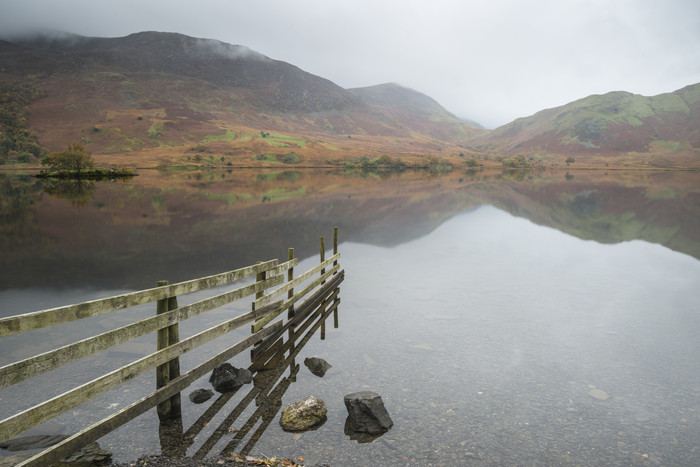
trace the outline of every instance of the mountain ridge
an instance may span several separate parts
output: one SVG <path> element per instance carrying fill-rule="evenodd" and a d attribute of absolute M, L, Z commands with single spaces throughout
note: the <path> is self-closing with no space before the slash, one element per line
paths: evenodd
<path fill-rule="evenodd" d="M 256 165 L 262 160 L 284 157 L 292 149 L 301 160 L 313 164 L 329 159 L 328 149 L 333 159 L 356 157 L 358 152 L 376 156 L 385 154 L 422 159 L 426 153 L 439 153 L 447 147 L 451 156 L 462 150 L 459 146 L 475 129 L 440 108 L 439 113 L 451 122 L 445 128 L 432 120 L 437 110 L 412 109 L 411 118 L 403 120 L 401 105 L 390 110 L 369 104 L 355 92 L 344 89 L 327 79 L 310 74 L 291 64 L 272 59 L 247 48 L 210 39 L 198 39 L 176 33 L 142 32 L 119 38 L 93 38 L 80 36 L 36 37 L 0 44 L 4 79 L 34 77 L 46 95 L 32 103 L 29 122 L 42 147 L 50 152 L 60 150 L 78 138 L 93 154 L 118 155 L 120 161 L 143 163 L 134 153 L 147 151 L 164 154 L 167 148 L 180 147 L 179 161 L 185 161 L 187 148 L 207 143 L 207 150 L 231 156 L 229 162 Z M 279 143 L 264 137 L 270 134 L 281 134 L 304 143 Z"/>
<path fill-rule="evenodd" d="M 465 156 L 479 159 L 482 164 L 497 164 L 507 156 L 529 157 L 531 164 L 561 164 L 565 158 L 600 166 L 619 156 L 628 156 L 648 167 L 699 165 L 700 150 L 700 83 L 657 96 L 647 97 L 620 91 L 587 97 L 519 119 L 490 131 L 456 117 L 431 97 L 393 82 L 346 90 L 331 81 L 242 46 L 175 33 L 147 31 L 116 38 L 97 38 L 67 34 L 0 41 L 1 82 L 37 82 L 36 98 L 26 112 L 27 129 L 45 151 L 63 150 L 68 143 L 79 140 L 92 152 L 139 165 L 166 164 L 166 153 L 176 153 L 175 162 L 185 162 L 191 147 L 202 147 L 237 165 L 273 163 L 293 151 L 296 157 L 312 165 L 331 160 L 343 160 L 360 155 L 378 156 L 384 154 L 418 161 L 435 156 L 457 163 Z M 9 160 L 22 149 L 9 142 L 0 147 L 0 162 Z M 284 136 L 285 142 L 264 138 L 270 133 Z"/>

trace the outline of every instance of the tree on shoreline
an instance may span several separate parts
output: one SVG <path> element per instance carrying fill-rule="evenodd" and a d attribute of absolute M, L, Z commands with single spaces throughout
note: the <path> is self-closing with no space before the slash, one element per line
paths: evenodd
<path fill-rule="evenodd" d="M 71 143 L 66 151 L 50 153 L 41 160 L 42 165 L 47 166 L 50 171 L 71 171 L 77 173 L 86 170 L 94 168 L 94 164 L 92 157 L 80 143 Z"/>

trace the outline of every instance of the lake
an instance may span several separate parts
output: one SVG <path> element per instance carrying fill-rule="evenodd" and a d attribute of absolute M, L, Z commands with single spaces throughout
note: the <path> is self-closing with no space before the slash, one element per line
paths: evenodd
<path fill-rule="evenodd" d="M 315 431 L 286 433 L 279 427 L 279 401 L 266 407 L 261 419 L 256 418 L 256 405 L 235 409 L 249 389 L 219 402 L 221 407 L 187 439 L 188 450 L 160 428 L 154 409 L 99 441 L 120 462 L 159 451 L 202 456 L 234 451 L 256 456 L 304 457 L 306 465 L 700 465 L 700 221 L 700 174 L 681 172 L 490 172 L 457 170 L 444 174 L 417 172 L 393 174 L 281 171 L 178 172 L 151 170 L 127 182 L 57 184 L 1 171 L 0 316 L 8 316 L 154 286 L 157 280 L 182 281 L 274 258 L 286 259 L 288 247 L 294 247 L 303 272 L 318 262 L 318 236 L 332 237 L 333 226 L 339 226 L 341 263 L 347 274 L 340 288 L 339 326 L 329 317 L 323 341 L 312 328 L 295 360 L 274 377 L 282 408 L 311 394 L 325 401 L 329 419 Z M 153 339 L 143 339 L 38 377 L 37 382 L 0 389 L 2 419 L 29 405 L 39 395 L 51 395 L 153 350 Z M 126 316 L 89 318 L 77 332 L 65 328 L 0 339 L 0 366 L 82 337 L 84 332 L 105 329 L 154 312 L 146 307 Z M 149 373 L 36 429 L 32 433 L 74 432 L 153 389 L 155 377 Z M 376 439 L 357 439 L 346 433 L 343 395 L 362 390 L 379 392 L 395 425 Z M 183 425 L 186 432 L 215 401 L 192 405 L 183 393 Z M 301 362 L 314 355 L 334 365 L 322 379 L 311 374 Z M 186 369 L 232 340 L 225 339 L 180 363 Z M 246 366 L 246 352 L 231 363 Z M 207 317 L 188 333 L 208 327 Z M 190 388 L 209 387 L 205 377 Z M 214 311 L 212 320 L 232 310 Z"/>

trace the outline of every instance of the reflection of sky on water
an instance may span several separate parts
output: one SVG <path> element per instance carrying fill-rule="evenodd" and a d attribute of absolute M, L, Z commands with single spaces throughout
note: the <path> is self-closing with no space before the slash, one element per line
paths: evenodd
<path fill-rule="evenodd" d="M 327 402 L 329 419 L 320 429 L 295 437 L 272 422 L 252 453 L 306 458 L 309 463 L 327 462 L 333 465 L 394 465 L 440 463 L 487 465 L 541 464 L 546 465 L 634 465 L 648 458 L 663 465 L 691 465 L 700 462 L 700 454 L 691 449 L 700 426 L 700 347 L 697 343 L 700 261 L 661 246 L 638 241 L 609 245 L 578 239 L 486 206 L 456 216 L 425 237 L 389 249 L 347 242 L 339 246 L 347 278 L 341 286 L 340 329 L 329 330 L 325 343 L 312 338 L 298 357 L 319 356 L 329 361 L 334 368 L 321 380 L 303 369 L 283 397 L 283 407 L 311 394 Z M 342 395 L 368 388 L 382 395 L 395 426 L 372 444 L 359 444 L 343 435 L 345 412 Z M 159 449 L 151 412 L 104 439 L 104 445 L 125 461 L 134 453 Z M 189 405 L 185 417 L 192 421 L 202 409 Z M 596 399 L 594 389 L 603 391 L 609 399 Z M 297 269 L 306 270 L 316 259 L 308 259 Z"/>
<path fill-rule="evenodd" d="M 472 453 L 487 463 L 512 464 L 542 461 L 544 466 L 565 463 L 603 465 L 608 461 L 635 462 L 644 452 L 663 463 L 683 463 L 695 456 L 689 443 L 700 425 L 696 410 L 700 373 L 700 347 L 697 343 L 700 261 L 657 245 L 637 241 L 613 245 L 583 241 L 511 216 L 493 208 L 487 206 L 455 217 L 427 237 L 389 249 L 347 243 L 340 246 L 348 275 L 342 291 L 341 329 L 323 355 L 344 374 L 339 388 L 329 388 L 318 397 L 334 399 L 338 392 L 369 388 L 382 394 L 396 425 L 383 438 L 399 451 L 393 452 L 380 443 L 356 446 L 358 458 L 400 465 L 401 453 L 421 464 L 430 459 L 429 452 L 440 451 L 439 459 L 468 462 Z M 280 441 L 291 451 L 330 443 L 315 432 L 305 444 Z M 284 402 L 291 402 L 310 390 L 299 384 L 291 388 Z M 259 446 L 264 453 L 279 445 L 280 439 L 270 434 Z M 610 397 L 602 402 L 588 393 L 598 388 Z M 498 439 L 508 437 L 507 447 Z"/>

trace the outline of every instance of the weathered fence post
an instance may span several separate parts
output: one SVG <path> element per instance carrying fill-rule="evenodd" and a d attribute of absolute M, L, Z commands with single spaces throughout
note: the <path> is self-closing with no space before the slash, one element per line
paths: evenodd
<path fill-rule="evenodd" d="M 181 414 L 181 397 L 179 392 L 170 398 L 170 402 L 171 406 L 170 411 L 170 418 L 178 418 Z M 174 323 L 168 327 L 168 345 L 171 346 L 179 342 L 179 323 Z M 169 380 L 172 380 L 180 376 L 180 366 L 179 357 L 176 357 L 168 362 L 169 370 Z M 177 297 L 173 296 L 168 298 L 168 311 L 176 310 L 179 307 Z"/>
<path fill-rule="evenodd" d="M 322 264 L 325 260 L 325 238 L 320 236 L 320 261 Z M 325 319 L 323 319 L 321 323 L 320 336 L 321 340 L 325 340 Z M 321 276 L 326 272 L 324 267 L 320 272 Z M 325 284 L 325 280 L 321 282 L 321 285 Z M 320 315 L 323 316 L 323 309 Z"/>
<path fill-rule="evenodd" d="M 256 283 L 263 282 L 266 280 L 266 271 L 261 271 L 256 274 Z M 256 293 L 256 300 L 261 298 L 265 295 L 265 291 L 266 290 L 262 289 Z M 255 302 L 252 302 L 252 311 L 256 311 Z M 251 333 L 255 333 L 254 325 L 251 325 Z M 258 262 L 257 265 L 263 264 L 262 262 Z M 260 343 L 256 341 L 255 346 L 256 346 Z"/>
<path fill-rule="evenodd" d="M 174 379 L 180 375 L 179 358 L 177 357 L 159 366 L 156 369 L 156 388 L 159 389 L 168 384 L 170 380 Z M 180 397 L 179 393 L 169 399 L 158 404 L 157 411 L 160 421 L 163 422 L 176 418 L 181 415 Z M 157 331 L 157 350 L 159 351 L 164 349 L 179 342 L 179 328 L 177 323 Z M 157 314 L 159 315 L 178 308 L 177 297 L 169 297 L 157 301 Z M 156 286 L 160 287 L 168 285 L 169 281 L 158 281 Z"/>
<path fill-rule="evenodd" d="M 333 253 L 335 256 L 338 252 L 338 227 L 334 227 L 334 238 L 333 249 Z M 336 266 L 338 263 L 337 259 L 333 262 L 333 266 Z"/>
<path fill-rule="evenodd" d="M 325 260 L 325 239 L 324 237 L 320 237 L 320 261 L 322 264 Z M 320 272 L 321 276 L 326 273 L 325 272 L 325 268 L 322 268 Z M 325 284 L 325 280 L 321 282 L 321 285 Z"/>
<path fill-rule="evenodd" d="M 294 267 L 289 267 L 287 274 L 287 281 L 290 282 L 294 279 Z M 287 316 L 289 320 L 294 317 L 295 313 L 293 304 L 289 307 Z M 288 261 L 292 261 L 294 258 L 294 248 L 288 248 Z M 288 300 L 293 298 L 294 294 L 294 290 L 292 287 L 288 292 L 287 296 Z"/>
<path fill-rule="evenodd" d="M 256 274 L 256 282 L 262 282 L 266 280 L 266 271 L 261 271 Z M 264 290 L 261 290 L 256 293 L 256 299 L 262 298 L 264 295 Z M 256 263 L 261 265 L 261 262 Z"/>
<path fill-rule="evenodd" d="M 288 333 L 288 341 L 291 342 L 290 351 L 290 356 L 293 352 L 293 346 L 294 348 L 293 339 L 295 331 L 295 326 L 290 326 Z M 290 282 L 294 279 L 294 267 L 289 267 L 287 275 L 287 281 Z M 287 318 L 290 319 L 294 318 L 295 312 L 294 303 L 289 308 L 287 314 Z M 292 261 L 294 258 L 294 248 L 288 248 L 288 261 Z M 294 297 L 294 290 L 292 287 L 288 292 L 287 298 L 290 300 Z M 294 357 L 292 360 L 292 365 L 295 365 Z"/>
<path fill-rule="evenodd" d="M 338 252 L 338 234 L 339 230 L 338 227 L 334 227 L 334 240 L 333 253 L 335 256 Z M 333 313 L 334 317 L 334 328 L 339 328 L 338 307 L 336 306 Z M 336 259 L 333 264 L 335 266 L 339 263 Z"/>

